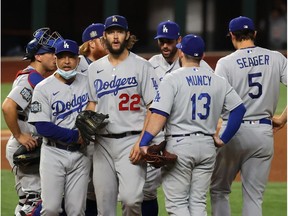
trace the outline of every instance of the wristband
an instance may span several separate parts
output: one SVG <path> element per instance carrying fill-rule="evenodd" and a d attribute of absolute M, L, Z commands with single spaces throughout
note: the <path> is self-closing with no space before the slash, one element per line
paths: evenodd
<path fill-rule="evenodd" d="M 140 147 L 147 146 L 148 146 L 150 142 L 151 142 L 154 137 L 152 134 L 146 131 L 145 131 L 140 142 Z"/>

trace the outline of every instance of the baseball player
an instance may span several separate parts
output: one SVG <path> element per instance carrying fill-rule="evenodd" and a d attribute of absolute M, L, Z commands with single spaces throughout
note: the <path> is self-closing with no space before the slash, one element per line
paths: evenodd
<path fill-rule="evenodd" d="M 31 212 L 34 205 L 36 205 L 40 199 L 41 188 L 40 185 L 39 166 L 25 167 L 18 167 L 14 168 L 13 157 L 14 152 L 23 144 L 28 150 L 34 149 L 37 145 L 36 139 L 38 135 L 34 127 L 27 122 L 28 116 L 31 106 L 31 100 L 34 88 L 40 81 L 44 79 L 44 75 L 55 70 L 56 66 L 54 56 L 55 49 L 49 45 L 47 45 L 47 41 L 50 36 L 50 28 L 41 28 L 34 32 L 34 38 L 27 44 L 25 56 L 24 56 L 23 60 L 30 60 L 30 63 L 28 67 L 18 72 L 13 83 L 12 89 L 2 104 L 3 115 L 7 125 L 12 134 L 6 146 L 6 157 L 9 162 L 15 176 L 16 190 L 19 200 L 19 201 L 15 209 L 14 215 L 25 215 Z M 50 43 L 52 45 L 55 41 L 51 39 Z"/>
<path fill-rule="evenodd" d="M 82 73 L 87 74 L 88 68 L 91 63 L 97 60 L 107 54 L 106 50 L 101 43 L 100 39 L 103 35 L 104 28 L 104 24 L 100 23 L 93 23 L 84 30 L 82 34 L 82 40 L 83 44 L 79 48 L 79 53 L 80 61 L 77 70 Z M 97 209 L 96 200 L 92 178 L 93 167 L 91 166 L 90 180 L 88 186 L 87 198 L 85 214 L 87 216 L 97 215 Z M 93 153 L 94 149 L 94 144 L 90 143 L 87 147 L 87 152 L 92 164 Z"/>
<path fill-rule="evenodd" d="M 162 80 L 165 74 L 180 68 L 179 57 L 179 52 L 176 45 L 181 42 L 182 37 L 180 35 L 180 28 L 178 24 L 172 21 L 171 20 L 160 22 L 157 28 L 157 34 L 154 39 L 156 39 L 159 48 L 161 53 L 156 55 L 152 56 L 149 60 L 156 72 L 156 73 L 160 80 Z M 158 216 L 157 188 L 161 185 L 160 169 L 156 169 L 148 164 L 146 181 L 144 187 L 144 200 L 142 206 L 142 215 L 153 216 Z M 201 58 L 200 65 L 201 67 L 205 67 L 209 70 L 213 71 L 211 67 Z M 160 132 L 153 140 L 154 143 L 158 143 L 159 138 L 163 136 L 163 132 Z"/>
<path fill-rule="evenodd" d="M 82 40 L 83 44 L 80 46 L 79 50 L 80 58 L 80 62 L 77 68 L 77 71 L 87 74 L 88 67 L 92 62 L 97 60 L 107 54 L 106 50 L 102 44 L 100 39 L 103 35 L 104 28 L 104 24 L 100 23 L 94 23 L 90 25 L 83 31 L 82 36 Z"/>
<path fill-rule="evenodd" d="M 152 56 L 149 60 L 155 70 L 158 77 L 159 77 L 160 81 L 162 80 L 164 75 L 168 73 L 181 67 L 179 63 L 178 50 L 175 45 L 181 41 L 180 28 L 178 24 L 172 21 L 169 20 L 167 21 L 160 22 L 157 28 L 157 34 L 155 38 L 153 38 L 157 40 L 158 46 L 161 52 L 161 54 L 159 54 Z M 212 71 L 214 70 L 202 59 L 200 62 L 200 66 L 208 69 Z"/>
<path fill-rule="evenodd" d="M 213 215 L 218 215 L 225 216 L 230 215 L 229 196 L 231 189 L 231 185 L 237 174 L 240 170 L 241 175 L 243 203 L 242 212 L 242 216 L 258 216 L 262 215 L 262 210 L 263 194 L 267 183 L 273 156 L 273 141 L 272 118 L 276 108 L 279 95 L 279 91 L 280 81 L 287 86 L 287 60 L 281 53 L 255 46 L 254 42 L 256 33 L 253 21 L 247 17 L 241 16 L 231 20 L 229 24 L 229 34 L 232 43 L 236 51 L 229 55 L 220 59 L 216 65 L 215 74 L 225 77 L 242 99 L 247 110 L 243 119 L 240 129 L 227 145 L 218 151 L 215 168 L 212 178 L 210 193 L 212 210 Z M 224 112 L 221 133 L 226 128 L 228 116 Z"/>
<path fill-rule="evenodd" d="M 165 125 L 165 135 L 167 143 L 166 147 L 167 151 L 176 154 L 178 157 L 176 164 L 161 168 L 163 191 L 164 189 L 166 209 L 169 215 L 194 216 L 207 215 L 206 208 L 206 194 L 208 190 L 216 156 L 216 150 L 215 145 L 220 147 L 229 141 L 238 129 L 245 111 L 242 101 L 235 91 L 226 80 L 216 75 L 204 67 L 200 67 L 200 61 L 203 56 L 204 50 L 204 41 L 198 36 L 191 34 L 184 37 L 182 41 L 176 45 L 180 49 L 179 56 L 182 67 L 165 75 L 160 83 L 159 88 L 150 109 L 152 113 L 150 117 L 145 131 L 140 142 L 141 151 L 145 154 L 150 143 L 153 139 Z M 228 127 L 220 138 L 215 135 L 217 124 L 223 108 L 230 112 Z"/>
<path fill-rule="evenodd" d="M 77 73 L 76 68 L 79 62 L 78 52 L 79 48 L 76 42 L 67 39 L 57 43 L 55 52 L 57 69 L 54 74 L 45 79 L 36 86 L 32 100 L 32 107 L 29 116 L 29 123 L 35 125 L 37 132 L 43 136 L 43 143 L 41 147 L 40 172 L 42 193 L 41 192 L 42 202 L 42 206 L 41 215 L 57 216 L 62 212 L 61 203 L 64 195 L 65 209 L 67 215 L 84 215 L 89 177 L 90 165 L 90 160 L 85 154 L 85 146 L 77 129 L 74 128 L 76 117 L 80 111 L 84 110 L 88 102 L 88 96 L 87 85 L 83 85 L 87 80 L 87 76 L 81 73 Z"/>
<path fill-rule="evenodd" d="M 119 198 L 122 203 L 123 215 L 137 216 L 141 215 L 141 204 L 143 200 L 143 187 L 145 182 L 146 172 L 146 164 L 141 164 L 133 165 L 133 161 L 141 157 L 139 145 L 133 145 L 138 139 L 145 122 L 145 118 L 147 111 L 147 106 L 152 102 L 157 86 L 158 79 L 150 63 L 146 60 L 130 51 L 136 41 L 135 35 L 131 35 L 128 29 L 128 24 L 125 17 L 118 15 L 114 15 L 107 18 L 105 22 L 105 28 L 103 36 L 105 46 L 108 50 L 109 54 L 91 64 L 88 69 L 88 76 L 90 92 L 89 97 L 90 101 L 87 109 L 94 110 L 102 113 L 109 114 L 108 124 L 99 137 L 95 149 L 93 157 L 93 180 L 97 201 L 98 215 L 107 216 L 112 216 L 116 215 L 117 198 L 119 192 Z"/>

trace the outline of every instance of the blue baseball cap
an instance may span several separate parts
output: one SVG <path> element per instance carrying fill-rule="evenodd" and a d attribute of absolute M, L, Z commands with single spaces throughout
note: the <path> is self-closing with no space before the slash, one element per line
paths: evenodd
<path fill-rule="evenodd" d="M 65 39 L 61 41 L 56 44 L 56 49 L 55 53 L 56 55 L 62 52 L 69 52 L 75 54 L 73 55 L 78 55 L 79 48 L 77 43 L 75 41 L 67 39 Z"/>
<path fill-rule="evenodd" d="M 99 37 L 103 36 L 103 32 L 105 27 L 104 24 L 100 23 L 95 23 L 94 25 L 94 23 L 90 25 L 83 31 L 82 36 L 82 41 L 83 43 L 96 38 L 101 38 Z"/>
<path fill-rule="evenodd" d="M 125 29 L 123 30 L 128 30 L 128 24 L 126 18 L 122 16 L 118 15 L 112 15 L 114 16 L 109 16 L 111 17 L 106 18 L 105 25 L 105 30 L 106 30 L 111 27 L 119 27 Z"/>
<path fill-rule="evenodd" d="M 157 34 L 155 38 L 154 39 L 164 38 L 174 40 L 178 39 L 180 35 L 180 28 L 178 24 L 172 21 L 168 20 L 160 23 L 157 28 Z"/>
<path fill-rule="evenodd" d="M 189 34 L 182 38 L 182 41 L 176 45 L 177 48 L 181 50 L 182 50 L 182 52 L 188 55 L 196 57 L 202 57 L 205 49 L 205 44 L 202 38 L 199 36 L 193 34 Z"/>
<path fill-rule="evenodd" d="M 250 18 L 242 16 L 239 16 L 239 17 L 232 19 L 229 24 L 229 32 L 233 32 L 243 30 L 250 30 L 254 31 L 255 29 L 253 21 Z"/>

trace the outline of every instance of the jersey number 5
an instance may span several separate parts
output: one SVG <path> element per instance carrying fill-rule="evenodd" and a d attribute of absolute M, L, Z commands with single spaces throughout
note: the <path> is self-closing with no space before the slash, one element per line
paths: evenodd
<path fill-rule="evenodd" d="M 192 104 L 192 120 L 195 120 L 196 118 L 196 112 L 197 102 L 202 100 L 203 108 L 205 112 L 202 113 L 198 112 L 197 115 L 199 118 L 203 120 L 208 118 L 210 112 L 210 108 L 211 98 L 209 94 L 207 93 L 202 93 L 197 97 L 195 93 L 191 98 Z M 203 102 L 204 100 L 204 104 Z"/>
<path fill-rule="evenodd" d="M 262 77 L 262 74 L 263 73 L 260 72 L 256 73 L 248 74 L 248 83 L 249 87 L 254 87 L 258 88 L 258 92 L 257 94 L 249 93 L 248 95 L 253 99 L 259 98 L 262 94 L 262 87 L 261 83 L 253 81 L 253 78 Z"/>
<path fill-rule="evenodd" d="M 119 110 L 122 111 L 139 111 L 140 109 L 139 105 L 140 101 L 140 95 L 136 94 L 134 94 L 131 96 L 125 93 L 124 93 L 119 96 L 119 99 L 121 99 L 121 100 L 119 104 Z"/>

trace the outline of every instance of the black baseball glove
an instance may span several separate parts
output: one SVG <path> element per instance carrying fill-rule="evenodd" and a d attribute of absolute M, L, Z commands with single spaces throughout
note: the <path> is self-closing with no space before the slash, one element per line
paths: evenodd
<path fill-rule="evenodd" d="M 159 145 L 152 145 L 148 147 L 147 152 L 147 153 L 143 155 L 144 160 L 151 165 L 156 168 L 159 168 L 166 165 L 175 163 L 177 160 L 177 155 L 170 153 L 166 150 L 165 151 L 166 141 L 162 141 Z"/>
<path fill-rule="evenodd" d="M 34 149 L 30 151 L 28 151 L 24 145 L 22 145 L 17 149 L 13 155 L 13 163 L 17 166 L 23 167 L 27 167 L 33 165 L 38 165 L 40 162 L 40 152 L 42 141 L 42 137 L 38 137 L 37 140 L 38 146 Z"/>
<path fill-rule="evenodd" d="M 109 115 L 96 112 L 89 110 L 84 110 L 86 111 L 81 111 L 78 115 L 76 119 L 75 125 L 80 132 L 80 134 L 83 140 L 87 145 L 91 142 L 89 141 L 95 142 L 95 135 L 99 134 L 99 131 L 104 128 L 107 124 L 108 122 L 104 120 L 109 118 Z"/>

